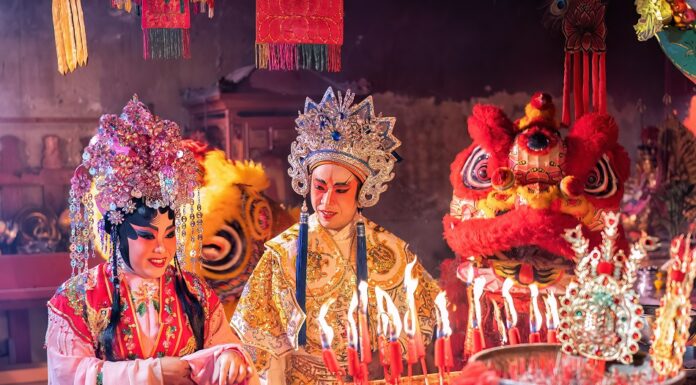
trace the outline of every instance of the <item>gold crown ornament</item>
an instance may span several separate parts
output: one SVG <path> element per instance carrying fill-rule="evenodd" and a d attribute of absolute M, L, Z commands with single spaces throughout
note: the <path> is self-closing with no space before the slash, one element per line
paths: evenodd
<path fill-rule="evenodd" d="M 660 307 L 656 313 L 656 317 L 653 327 L 653 340 L 650 351 L 652 366 L 659 375 L 670 377 L 677 375 L 682 367 L 685 348 L 689 335 L 689 326 L 691 322 L 690 312 L 691 308 L 690 295 L 696 275 L 696 259 L 694 255 L 695 251 L 691 246 L 691 232 L 685 236 L 681 235 L 672 241 L 670 249 L 671 260 L 667 282 L 666 293 L 661 299 Z"/>
<path fill-rule="evenodd" d="M 339 164 L 354 173 L 361 180 L 362 185 L 358 198 L 359 207 L 370 207 L 378 202 L 380 194 L 387 189 L 386 183 L 394 178 L 393 168 L 398 158 L 394 151 L 402 144 L 392 133 L 396 121 L 394 117 L 376 116 L 371 95 L 356 105 L 352 105 L 355 96 L 349 89 L 343 96 L 339 90 L 337 96 L 329 86 L 319 104 L 307 97 L 305 104 L 304 113 L 300 112 L 295 122 L 298 136 L 292 144 L 289 159 L 290 166 L 289 173 L 294 191 L 305 197 L 309 190 L 309 178 L 313 169 L 322 164 L 329 163 Z"/>
<path fill-rule="evenodd" d="M 647 249 L 653 240 L 646 237 L 636 244 L 632 245 L 628 257 L 616 244 L 618 237 L 620 213 L 606 212 L 603 217 L 605 225 L 602 235 L 602 243 L 588 252 L 589 242 L 582 234 L 581 226 L 566 230 L 563 236 L 571 245 L 579 262 L 575 269 L 575 279 L 567 286 L 565 295 L 561 300 L 559 338 L 564 352 L 570 354 L 579 354 L 588 358 L 608 361 L 617 360 L 627 365 L 632 362 L 634 353 L 638 351 L 643 310 L 638 300 L 638 296 L 633 288 L 639 261 L 644 257 Z"/>

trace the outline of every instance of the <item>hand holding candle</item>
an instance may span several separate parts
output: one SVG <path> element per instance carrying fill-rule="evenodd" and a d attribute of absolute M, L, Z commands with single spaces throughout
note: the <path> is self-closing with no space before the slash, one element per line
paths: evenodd
<path fill-rule="evenodd" d="M 331 345 L 334 337 L 334 331 L 328 324 L 325 318 L 329 308 L 335 301 L 335 299 L 331 298 L 321 306 L 319 314 L 317 319 L 321 330 L 322 355 L 325 366 L 337 379 L 339 383 L 343 383 L 343 377 L 345 373 L 343 369 L 339 364 Z"/>
<path fill-rule="evenodd" d="M 530 330 L 529 343 L 540 343 L 540 336 L 539 331 L 541 327 L 542 323 L 541 314 L 540 310 L 538 306 L 538 290 L 537 285 L 533 283 L 534 284 L 529 285 L 530 291 L 531 302 L 530 307 Z"/>
<path fill-rule="evenodd" d="M 510 291 L 514 284 L 513 280 L 507 277 L 503 284 L 502 293 L 503 299 L 504 297 L 506 326 L 508 330 L 508 337 L 510 345 L 515 345 L 520 343 L 520 333 L 516 326 L 517 322 L 517 314 L 512 296 L 511 297 Z"/>
<path fill-rule="evenodd" d="M 545 298 L 546 315 L 547 325 L 547 343 L 558 343 L 557 334 L 556 328 L 558 327 L 559 323 L 558 307 L 557 302 L 553 289 L 549 289 Z"/>

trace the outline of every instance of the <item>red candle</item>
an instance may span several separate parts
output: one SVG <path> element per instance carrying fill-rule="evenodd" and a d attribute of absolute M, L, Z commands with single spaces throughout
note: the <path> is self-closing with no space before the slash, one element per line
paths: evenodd
<path fill-rule="evenodd" d="M 390 372 L 393 383 L 398 383 L 403 369 L 402 356 L 402 349 L 400 344 L 397 340 L 393 339 L 389 341 L 390 365 Z"/>
<path fill-rule="evenodd" d="M 474 328 L 473 331 L 473 353 L 477 353 L 484 349 L 485 349 L 485 344 L 481 330 L 478 328 Z"/>
<path fill-rule="evenodd" d="M 510 345 L 514 345 L 519 344 L 521 339 L 519 331 L 517 327 L 513 326 L 508 329 L 508 337 L 509 343 Z"/>
<path fill-rule="evenodd" d="M 338 377 L 340 374 L 341 378 L 344 374 L 343 370 L 339 364 L 336 357 L 334 352 L 330 349 L 322 349 L 322 355 L 325 365 L 330 372 Z"/>
<path fill-rule="evenodd" d="M 414 337 L 415 338 L 417 353 L 419 358 L 421 358 L 425 357 L 425 349 L 423 340 L 419 330 L 418 329 Z"/>
<path fill-rule="evenodd" d="M 449 337 L 441 337 L 436 340 L 435 345 L 435 364 L 440 370 L 445 371 L 449 371 L 454 365 L 450 339 Z"/>
<path fill-rule="evenodd" d="M 407 362 L 412 365 L 413 364 L 417 363 L 419 359 L 418 353 L 418 349 L 416 345 L 416 341 L 414 337 L 409 337 L 408 343 L 407 346 Z"/>
<path fill-rule="evenodd" d="M 361 367 L 359 361 L 358 354 L 356 350 L 353 346 L 348 346 L 347 350 L 348 370 L 348 374 L 353 377 L 354 380 L 360 378 Z"/>
<path fill-rule="evenodd" d="M 378 340 L 378 346 L 379 356 L 380 362 L 383 367 L 385 379 L 386 382 L 389 382 L 388 372 L 390 360 L 390 356 L 388 352 L 388 343 L 383 335 L 379 335 Z"/>
<path fill-rule="evenodd" d="M 558 343 L 557 335 L 557 331 L 554 329 L 549 329 L 547 332 L 547 342 L 550 343 Z"/>
<path fill-rule="evenodd" d="M 358 286 L 359 298 L 358 326 L 359 330 L 360 346 L 360 359 L 362 363 L 367 364 L 371 363 L 372 357 L 370 343 L 369 331 L 367 323 L 368 292 L 368 285 L 365 281 L 361 281 Z"/>
<path fill-rule="evenodd" d="M 360 358 L 362 363 L 369 364 L 372 359 L 372 355 L 370 346 L 370 342 L 366 315 L 361 313 L 358 314 L 359 320 L 360 346 Z"/>

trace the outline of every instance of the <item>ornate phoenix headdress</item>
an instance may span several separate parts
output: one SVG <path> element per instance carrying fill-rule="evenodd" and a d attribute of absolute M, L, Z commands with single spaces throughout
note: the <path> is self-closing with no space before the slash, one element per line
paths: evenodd
<path fill-rule="evenodd" d="M 298 136 L 291 146 L 289 175 L 292 179 L 292 187 L 299 194 L 305 196 L 309 190 L 309 177 L 313 168 L 323 163 L 337 163 L 347 168 L 361 179 L 362 185 L 357 202 L 362 207 L 369 207 L 376 204 L 381 193 L 387 189 L 386 183 L 394 178 L 393 168 L 397 158 L 393 152 L 402 144 L 392 133 L 396 119 L 392 117 L 375 116 L 372 97 L 370 95 L 357 105 L 352 105 L 355 96 L 349 89 L 344 96 L 339 92 L 337 98 L 332 88 L 328 88 L 319 104 L 307 97 L 304 110 L 295 121 Z"/>
<path fill-rule="evenodd" d="M 632 362 L 633 354 L 637 352 L 642 324 L 640 317 L 643 311 L 633 286 L 636 278 L 637 264 L 644 257 L 646 250 L 652 249 L 654 238 L 644 237 L 639 243 L 632 246 L 629 256 L 626 256 L 623 250 L 616 247 L 616 241 L 618 237 L 619 213 L 608 212 L 604 214 L 605 225 L 602 244 L 588 253 L 589 241 L 583 237 L 581 226 L 565 231 L 564 237 L 571 245 L 579 261 L 575 270 L 575 279 L 567 286 L 565 295 L 561 301 L 559 335 L 563 351 L 567 353 L 578 354 L 592 359 L 609 360 L 618 360 L 627 364 Z"/>
<path fill-rule="evenodd" d="M 126 105 L 120 115 L 106 114 L 101 117 L 97 134 L 91 139 L 82 156 L 82 162 L 77 168 L 72 178 L 69 202 L 71 225 L 71 264 L 74 274 L 87 268 L 86 258 L 94 255 L 96 233 L 91 230 L 96 220 L 94 208 L 113 224 L 121 224 L 125 215 L 134 211 L 136 207 L 134 199 L 141 199 L 149 207 L 156 208 L 168 206 L 175 211 L 177 228 L 177 256 L 183 257 L 187 236 L 190 235 L 192 243 L 200 244 L 202 220 L 198 191 L 199 181 L 199 167 L 191 152 L 182 146 L 179 128 L 176 123 L 155 117 L 135 95 Z M 187 220 L 194 231 L 185 232 Z M 193 247 L 190 252 L 192 258 L 197 255 Z M 101 245 L 103 250 L 108 250 L 107 245 Z M 103 229 L 103 221 L 99 227 Z"/>

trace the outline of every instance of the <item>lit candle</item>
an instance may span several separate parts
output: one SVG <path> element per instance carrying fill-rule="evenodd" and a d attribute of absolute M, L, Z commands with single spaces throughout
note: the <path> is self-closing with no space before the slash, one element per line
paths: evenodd
<path fill-rule="evenodd" d="M 538 289 L 535 283 L 529 285 L 530 291 L 531 300 L 530 309 L 530 330 L 529 343 L 540 343 L 540 337 L 539 330 L 541 327 L 542 322 L 540 309 L 539 309 L 537 300 L 538 296 Z"/>
<path fill-rule="evenodd" d="M 360 342 L 360 357 L 361 363 L 365 366 L 370 363 L 372 359 L 369 331 L 367 321 L 368 297 L 368 285 L 366 281 L 361 281 L 358 286 L 359 300 L 359 306 L 360 310 L 358 314 L 358 321 L 359 319 L 358 327 Z"/>
<path fill-rule="evenodd" d="M 501 341 L 502 346 L 507 342 L 507 338 L 506 327 L 504 323 L 502 318 L 500 309 L 497 303 L 493 298 L 489 298 L 491 306 L 492 306 L 494 319 L 496 323 L 496 327 L 500 333 Z"/>
<path fill-rule="evenodd" d="M 390 321 L 388 325 L 389 339 L 388 349 L 390 357 L 390 376 L 393 384 L 397 384 L 400 383 L 400 377 L 403 369 L 402 356 L 402 350 L 401 345 L 398 340 L 402 329 L 402 324 L 398 309 L 390 297 L 387 294 L 384 298 L 389 315 Z"/>
<path fill-rule="evenodd" d="M 514 284 L 513 280 L 507 277 L 503 284 L 502 291 L 502 295 L 504 299 L 506 325 L 508 332 L 508 338 L 510 345 L 515 345 L 520 343 L 520 334 L 518 328 L 516 327 L 517 321 L 517 314 L 512 296 L 511 297 L 510 291 Z"/>
<path fill-rule="evenodd" d="M 349 375 L 353 377 L 354 382 L 357 384 L 363 384 L 363 379 L 362 366 L 361 366 L 357 350 L 358 338 L 358 333 L 354 315 L 358 306 L 358 298 L 357 293 L 354 292 L 349 304 L 348 313 L 348 322 L 349 326 L 347 329 L 348 345 L 347 349 L 348 371 Z"/>
<path fill-rule="evenodd" d="M 379 335 L 378 338 L 380 363 L 383 367 L 385 379 L 385 382 L 390 383 L 389 373 L 390 359 L 388 341 L 390 337 L 390 322 L 389 315 L 385 307 L 385 303 L 390 296 L 383 290 L 377 286 L 375 288 L 375 296 L 377 303 L 378 314 L 377 319 Z"/>
<path fill-rule="evenodd" d="M 558 343 L 557 334 L 556 328 L 558 327 L 560 321 L 559 320 L 557 300 L 556 300 L 553 289 L 548 289 L 547 294 L 545 298 L 546 316 L 547 324 L 547 343 Z"/>
<path fill-rule="evenodd" d="M 329 308 L 335 301 L 335 299 L 331 298 L 321 306 L 319 314 L 317 319 L 320 326 L 321 332 L 322 355 L 323 361 L 326 367 L 336 378 L 339 383 L 342 384 L 345 373 L 343 369 L 339 364 L 332 348 L 332 343 L 334 336 L 334 331 L 328 324 L 325 319 L 327 313 Z"/>
<path fill-rule="evenodd" d="M 413 277 L 412 272 L 418 259 L 414 258 L 414 260 L 406 265 L 404 276 L 404 284 L 406 291 L 408 310 L 404 315 L 403 327 L 408 337 L 407 351 L 408 373 L 410 379 L 412 376 L 412 365 L 417 364 L 420 360 L 423 373 L 427 373 L 427 369 L 424 358 L 425 354 L 425 350 L 422 340 L 419 335 L 420 331 L 419 328 L 415 302 L 415 292 L 418 286 L 418 279 Z M 427 377 L 424 383 L 428 383 Z"/>
<path fill-rule="evenodd" d="M 447 307 L 446 293 L 442 291 L 436 296 L 435 303 L 438 311 L 437 314 L 437 320 L 438 330 L 435 348 L 435 365 L 437 366 L 439 378 L 441 384 L 445 382 L 445 376 L 449 376 L 450 371 L 454 365 L 450 339 L 452 332 L 450 325 Z"/>
<path fill-rule="evenodd" d="M 474 303 L 475 315 L 473 332 L 474 354 L 484 349 L 485 349 L 485 344 L 481 327 L 480 327 L 482 320 L 481 302 L 480 301 L 483 294 L 484 288 L 486 282 L 484 277 L 478 277 L 474 280 L 473 289 Z"/>

